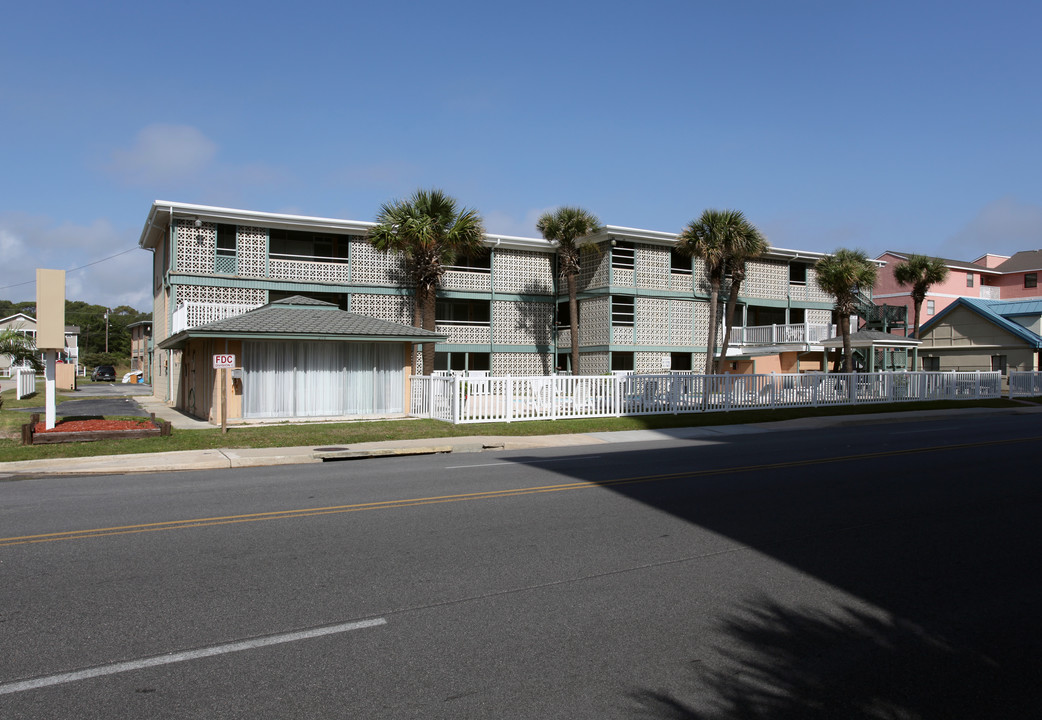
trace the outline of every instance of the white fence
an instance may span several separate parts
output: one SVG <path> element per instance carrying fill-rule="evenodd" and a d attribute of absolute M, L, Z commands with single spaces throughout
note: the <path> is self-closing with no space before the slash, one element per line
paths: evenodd
<path fill-rule="evenodd" d="M 1009 373 L 1009 386 L 1008 395 L 1011 399 L 1017 397 L 1038 397 L 1042 396 L 1042 372 L 1034 371 L 1019 371 L 1011 370 Z"/>
<path fill-rule="evenodd" d="M 17 368 L 13 371 L 16 382 L 16 399 L 22 399 L 32 394 L 36 391 L 36 372 L 30 368 Z"/>
<path fill-rule="evenodd" d="M 477 379 L 455 376 L 413 377 L 410 414 L 454 423 L 503 422 L 759 409 L 832 406 L 946 399 L 1001 398 L 1001 374 L 997 372 L 954 373 L 946 372 L 884 372 L 880 373 L 836 373 L 744 375 L 702 375 L 680 374 L 657 375 L 481 377 Z"/>

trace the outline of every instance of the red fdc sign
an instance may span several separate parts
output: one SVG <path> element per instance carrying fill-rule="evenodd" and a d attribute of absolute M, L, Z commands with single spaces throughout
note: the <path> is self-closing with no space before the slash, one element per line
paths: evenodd
<path fill-rule="evenodd" d="M 222 368 L 234 368 L 236 357 L 234 354 L 215 354 L 213 357 L 213 368 L 217 369 Z"/>

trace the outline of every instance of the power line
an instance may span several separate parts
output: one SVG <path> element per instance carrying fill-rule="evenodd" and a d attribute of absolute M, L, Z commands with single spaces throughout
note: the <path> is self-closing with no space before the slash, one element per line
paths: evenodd
<path fill-rule="evenodd" d="M 133 251 L 139 249 L 136 245 L 133 247 L 115 254 L 78 267 L 66 270 L 67 273 L 74 272 L 112 259 Z M 35 279 L 21 283 L 0 287 L 0 291 L 21 286 L 35 284 Z"/>

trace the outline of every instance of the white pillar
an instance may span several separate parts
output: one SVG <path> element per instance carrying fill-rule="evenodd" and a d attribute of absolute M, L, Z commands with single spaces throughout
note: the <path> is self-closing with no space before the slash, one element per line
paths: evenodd
<path fill-rule="evenodd" d="M 50 349 L 45 351 L 45 388 L 46 406 L 45 429 L 51 429 L 55 428 L 56 416 L 56 370 L 57 350 Z"/>

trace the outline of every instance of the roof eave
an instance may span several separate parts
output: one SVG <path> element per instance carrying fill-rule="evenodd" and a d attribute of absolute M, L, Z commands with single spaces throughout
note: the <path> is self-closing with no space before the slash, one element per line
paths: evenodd
<path fill-rule="evenodd" d="M 317 341 L 338 342 L 354 342 L 412 343 L 445 342 L 449 336 L 440 334 L 422 335 L 334 335 L 318 333 L 239 332 L 235 331 L 199 331 L 187 330 L 167 338 L 157 346 L 161 349 L 182 349 L 187 341 L 201 339 L 267 340 Z"/>

